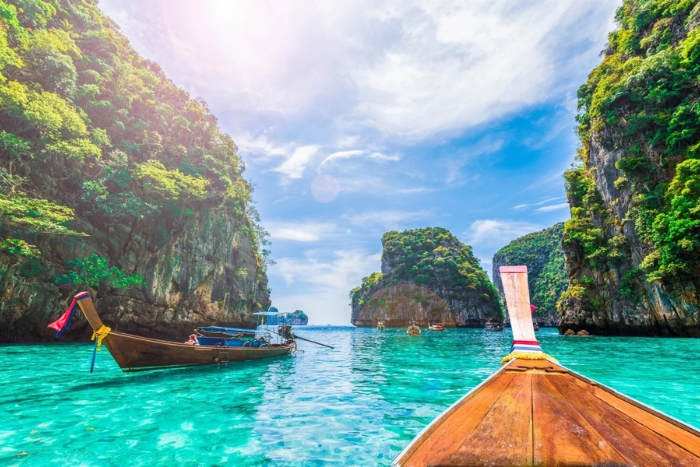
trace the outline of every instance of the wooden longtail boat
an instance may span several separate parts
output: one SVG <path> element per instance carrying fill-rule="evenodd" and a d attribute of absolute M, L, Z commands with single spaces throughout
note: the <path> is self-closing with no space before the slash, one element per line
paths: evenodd
<path fill-rule="evenodd" d="M 437 324 L 429 325 L 429 328 L 427 328 L 431 331 L 436 331 L 440 332 L 445 331 L 445 327 L 444 324 L 440 323 Z"/>
<path fill-rule="evenodd" d="M 103 342 L 117 363 L 123 371 L 136 371 L 162 368 L 217 364 L 275 357 L 290 354 L 296 347 L 295 341 L 291 340 L 283 344 L 270 344 L 264 347 L 237 347 L 192 345 L 142 337 L 110 330 L 103 338 Z M 78 305 L 94 331 L 99 332 L 105 328 L 95 308 L 91 298 L 87 293 L 76 295 Z"/>
<path fill-rule="evenodd" d="M 407 334 L 410 336 L 417 336 L 421 334 L 421 330 L 420 329 L 415 323 L 415 321 L 412 321 L 412 323 L 407 329 Z"/>
<path fill-rule="evenodd" d="M 514 338 L 514 344 L 501 369 L 450 407 L 422 431 L 394 460 L 394 466 L 482 466 L 589 465 L 612 466 L 700 466 L 700 432 L 615 391 L 569 370 L 541 351 L 535 337 L 529 305 L 526 266 L 500 267 Z"/>

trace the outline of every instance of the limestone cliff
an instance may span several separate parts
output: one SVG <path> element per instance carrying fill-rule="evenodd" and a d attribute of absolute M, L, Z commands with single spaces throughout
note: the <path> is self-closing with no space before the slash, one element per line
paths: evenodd
<path fill-rule="evenodd" d="M 381 319 L 389 327 L 406 327 L 413 320 L 422 327 L 441 322 L 450 327 L 482 327 L 487 319 L 501 319 L 503 313 L 495 289 L 473 255 L 470 247 L 462 243 L 447 230 L 440 228 L 426 228 L 400 232 L 392 231 L 385 234 L 382 239 L 383 247 L 381 273 L 374 273 L 362 280 L 362 284 L 350 292 L 352 312 L 351 323 L 360 327 L 373 327 Z"/>
<path fill-rule="evenodd" d="M 603 60 L 579 91 L 579 133 L 582 145 L 578 157 L 578 166 L 566 173 L 567 191 L 572 217 L 566 224 L 563 245 L 570 285 L 559 301 L 562 317 L 560 329 L 586 330 L 596 334 L 685 336 L 700 336 L 700 212 L 697 207 L 700 196 L 700 136 L 697 77 L 700 72 L 700 6 L 697 1 L 679 2 L 625 0 L 617 15 L 618 29 L 610 34 Z"/>
<path fill-rule="evenodd" d="M 253 325 L 252 313 L 269 307 L 266 266 L 265 234 L 251 200 L 252 189 L 242 175 L 244 168 L 232 139 L 221 130 L 202 99 L 194 99 L 171 82 L 156 63 L 138 56 L 112 20 L 102 15 L 93 0 L 49 1 L 0 0 L 0 245 L 0 342 L 54 340 L 46 324 L 59 316 L 75 293 L 90 289 L 103 320 L 115 330 L 156 337 L 182 339 L 198 324 Z M 85 339 L 90 333 L 80 315 L 64 339 Z"/>
<path fill-rule="evenodd" d="M 561 294 L 568 287 L 568 279 L 564 267 L 564 256 L 562 248 L 563 222 L 539 232 L 535 232 L 514 240 L 500 250 L 494 255 L 492 263 L 493 267 L 492 274 L 493 282 L 505 304 L 505 300 L 499 267 L 506 265 L 526 265 L 528 269 L 528 280 L 531 297 L 531 301 L 537 308 L 533 316 L 534 320 L 543 325 L 556 325 L 559 320 L 556 304 Z"/>

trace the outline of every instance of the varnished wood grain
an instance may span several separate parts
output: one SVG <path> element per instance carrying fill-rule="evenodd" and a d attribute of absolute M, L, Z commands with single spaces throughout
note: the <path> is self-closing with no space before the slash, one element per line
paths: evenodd
<path fill-rule="evenodd" d="M 493 405 L 513 379 L 512 375 L 497 376 L 473 394 L 470 394 L 468 403 L 463 403 L 451 413 L 446 413 L 435 429 L 423 434 L 426 439 L 424 443 L 420 443 L 412 453 L 408 453 L 410 460 L 401 464 L 406 467 L 427 465 L 431 463 L 440 462 L 443 458 L 457 450 L 489 411 Z"/>
<path fill-rule="evenodd" d="M 528 276 L 526 272 L 501 272 L 501 278 L 503 285 L 514 340 L 537 341 L 535 334 L 530 307 L 530 301 L 528 285 Z"/>
<path fill-rule="evenodd" d="M 700 466 L 700 435 L 697 431 L 584 378 L 548 360 L 516 360 L 494 375 L 484 387 L 481 397 L 467 396 L 448 413 L 438 418 L 432 427 L 413 442 L 414 448 L 395 460 L 397 466 L 520 465 Z"/>
<path fill-rule="evenodd" d="M 570 377 L 566 375 L 555 375 L 551 376 L 538 374 L 533 376 L 533 421 L 534 465 L 582 465 L 606 462 L 622 463 L 626 460 L 621 456 L 569 401 L 578 396 L 578 392 L 559 393 L 553 382 Z"/>
<path fill-rule="evenodd" d="M 639 404 L 632 400 L 628 401 L 623 398 L 619 397 L 609 390 L 599 385 L 593 386 L 578 378 L 574 381 L 579 387 L 586 388 L 587 392 L 604 402 L 633 420 L 657 433 L 668 441 L 681 447 L 700 459 L 700 437 L 697 432 L 672 420 L 666 420 L 663 415 L 659 416 L 656 412 Z"/>
<path fill-rule="evenodd" d="M 478 465 L 505 465 L 520 466 L 531 465 L 533 456 L 532 443 L 532 376 L 527 374 L 513 375 L 513 379 L 493 405 L 491 409 L 469 436 L 462 446 L 453 453 L 439 460 L 438 464 L 447 466 Z"/>
<path fill-rule="evenodd" d="M 561 394 L 573 395 L 567 399 L 579 412 L 604 438 L 610 445 L 632 465 L 652 465 L 656 466 L 675 465 L 697 465 L 698 460 L 696 456 L 665 438 L 602 400 L 594 396 L 592 391 L 587 391 L 577 384 L 573 376 L 561 378 L 552 378 L 551 382 Z"/>

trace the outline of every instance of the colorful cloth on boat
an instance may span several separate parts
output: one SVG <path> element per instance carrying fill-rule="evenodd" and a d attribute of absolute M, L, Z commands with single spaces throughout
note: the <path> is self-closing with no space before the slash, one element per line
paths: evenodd
<path fill-rule="evenodd" d="M 64 314 L 55 321 L 46 326 L 57 331 L 56 338 L 60 338 L 64 331 L 68 330 L 72 321 L 73 315 L 77 306 L 77 302 L 86 298 L 90 296 L 88 292 L 83 292 L 76 295 L 73 299 L 67 310 L 64 313 Z"/>
<path fill-rule="evenodd" d="M 511 352 L 515 351 L 534 352 L 543 352 L 537 341 L 518 340 L 514 340 L 511 348 Z"/>
<path fill-rule="evenodd" d="M 100 352 L 103 339 L 111 332 L 111 328 L 104 325 L 102 325 L 99 329 L 94 331 L 92 335 L 91 340 L 97 339 L 96 346 L 96 350 Z"/>

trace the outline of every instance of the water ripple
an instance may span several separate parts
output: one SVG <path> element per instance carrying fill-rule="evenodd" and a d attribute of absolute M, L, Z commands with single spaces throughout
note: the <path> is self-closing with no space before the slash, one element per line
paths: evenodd
<path fill-rule="evenodd" d="M 302 343 L 303 353 L 266 361 L 231 364 L 225 368 L 205 367 L 130 374 L 122 373 L 107 352 L 99 353 L 95 373 L 89 374 L 91 344 L 18 345 L 0 346 L 1 383 L 0 390 L 0 465 L 23 466 L 66 465 L 104 466 L 143 465 L 236 465 L 245 466 L 268 465 L 316 466 L 327 465 L 386 465 L 429 421 L 498 368 L 500 360 L 509 350 L 511 333 L 486 333 L 480 330 L 450 330 L 445 333 L 425 333 L 416 339 L 405 335 L 405 330 L 329 329 L 305 329 L 302 334 L 337 347 L 333 350 Z M 538 335 L 543 347 L 567 366 L 695 426 L 700 426 L 700 363 L 689 357 L 700 352 L 700 340 L 625 338 L 566 338 L 544 328 Z"/>

